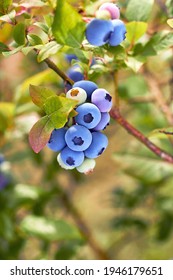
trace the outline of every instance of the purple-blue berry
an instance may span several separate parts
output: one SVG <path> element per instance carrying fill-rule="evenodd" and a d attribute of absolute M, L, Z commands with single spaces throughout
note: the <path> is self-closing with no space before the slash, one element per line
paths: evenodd
<path fill-rule="evenodd" d="M 101 112 L 109 112 L 112 106 L 112 98 L 110 94 L 104 89 L 100 88 L 101 89 L 96 89 L 92 94 L 91 98 L 91 102 L 97 106 Z"/>
<path fill-rule="evenodd" d="M 92 135 L 92 142 L 88 149 L 84 152 L 86 157 L 89 158 L 96 158 L 102 154 L 107 147 L 108 143 L 108 139 L 103 133 L 99 132 L 93 132 Z"/>
<path fill-rule="evenodd" d="M 94 19 L 87 25 L 86 32 L 86 37 L 88 41 L 91 45 L 97 46 L 101 46 L 109 42 L 110 35 L 114 30 L 114 28 L 111 20 Z"/>
<path fill-rule="evenodd" d="M 75 82 L 79 81 L 84 80 L 84 76 L 82 72 L 81 73 L 81 69 L 79 65 L 75 65 L 71 66 L 68 70 L 66 74 L 67 74 L 67 76 Z"/>
<path fill-rule="evenodd" d="M 90 99 L 92 94 L 98 87 L 94 82 L 85 80 L 80 81 L 76 82 L 75 82 L 73 86 L 73 88 L 77 87 L 81 88 L 85 90 L 87 94 L 87 99 Z"/>
<path fill-rule="evenodd" d="M 54 129 L 51 134 L 49 141 L 47 144 L 47 147 L 56 152 L 61 151 L 66 145 L 65 138 L 65 134 L 67 130 L 66 128 L 61 128 L 59 129 Z"/>
<path fill-rule="evenodd" d="M 97 106 L 93 105 L 95 104 L 88 103 L 84 103 L 76 108 L 78 115 L 75 116 L 75 122 L 86 127 L 89 129 L 91 129 L 95 127 L 100 121 L 101 119 L 101 115 L 100 111 Z"/>
<path fill-rule="evenodd" d="M 83 163 L 84 159 L 84 153 L 81 151 L 76 151 L 72 150 L 68 147 L 66 147 L 61 151 L 60 156 L 60 158 L 64 164 L 68 166 L 72 169 L 74 167 L 80 166 Z"/>
<path fill-rule="evenodd" d="M 110 36 L 109 41 L 110 46 L 118 46 L 124 39 L 125 41 L 126 35 L 125 37 L 126 33 L 126 28 L 124 22 L 118 19 L 114 19 L 116 20 L 112 20 L 112 22 L 114 29 Z"/>
<path fill-rule="evenodd" d="M 69 148 L 74 151 L 83 151 L 87 149 L 90 145 L 92 141 L 92 135 L 90 131 L 85 127 L 80 125 L 72 125 L 67 131 L 65 135 L 65 137 L 66 143 Z"/>
<path fill-rule="evenodd" d="M 98 131 L 103 130 L 108 126 L 110 121 L 110 117 L 109 113 L 105 112 L 106 113 L 101 113 L 101 119 L 99 123 L 93 128 L 93 130 Z"/>

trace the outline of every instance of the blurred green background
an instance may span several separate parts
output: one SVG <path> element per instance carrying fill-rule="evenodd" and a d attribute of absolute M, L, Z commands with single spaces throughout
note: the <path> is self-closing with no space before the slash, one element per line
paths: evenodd
<path fill-rule="evenodd" d="M 35 154 L 31 149 L 28 142 L 28 134 L 31 127 L 39 119 L 40 114 L 30 100 L 28 89 L 29 84 L 39 84 L 54 88 L 59 92 L 63 91 L 62 80 L 42 63 L 36 63 L 36 54 L 30 53 L 25 57 L 21 52 L 7 58 L 0 55 L 0 153 L 4 158 L 0 164 L 0 172 L 8 181 L 4 184 L 1 176 L 0 181 L 0 259 L 118 259 L 173 259 L 173 166 L 160 160 L 129 134 L 113 120 L 106 131 L 109 141 L 109 146 L 103 155 L 97 159 L 96 167 L 93 173 L 87 176 L 73 171 L 67 171 L 60 168 L 56 160 L 56 154 L 45 147 L 39 154 Z M 121 67 L 118 73 L 118 90 L 120 98 L 121 111 L 125 118 L 158 145 L 173 155 L 173 145 L 172 136 L 161 138 L 156 137 L 157 133 L 151 132 L 157 129 L 172 126 L 163 110 L 164 102 L 168 105 L 172 113 L 172 78 L 173 66 L 172 48 L 160 51 L 156 56 L 150 56 L 136 74 L 132 69 Z M 110 73 L 93 66 L 90 70 L 89 77 L 101 87 L 106 88 L 113 96 L 115 90 L 114 86 L 115 80 Z M 149 32 L 155 32 L 164 28 L 169 29 L 166 22 L 168 16 L 156 2 L 149 22 Z M 11 37 L 11 25 L 5 24 L 1 26 L 0 41 L 7 43 Z M 53 57 L 65 72 L 70 67 L 62 52 Z M 122 11 L 122 18 L 125 18 L 125 12 L 128 1 L 118 1 Z M 172 16 L 171 1 L 162 1 L 166 6 L 170 17 Z M 118 61 L 113 59 L 111 63 L 117 65 Z"/>

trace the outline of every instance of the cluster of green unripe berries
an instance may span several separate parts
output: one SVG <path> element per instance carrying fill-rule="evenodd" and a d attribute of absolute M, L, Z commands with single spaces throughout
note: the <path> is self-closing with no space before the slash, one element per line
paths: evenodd
<path fill-rule="evenodd" d="M 120 15 L 120 13 L 119 9 L 116 4 L 110 3 L 105 3 L 100 6 L 96 13 L 96 18 L 90 21 L 86 28 L 86 37 L 88 41 L 91 45 L 98 46 L 102 46 L 106 44 L 108 44 L 111 46 L 117 46 L 125 39 L 126 29 L 124 22 L 119 19 Z"/>
<path fill-rule="evenodd" d="M 73 123 L 70 127 L 67 125 L 60 129 L 55 129 L 52 133 L 49 141 L 47 146 L 54 151 L 59 153 L 57 157 L 58 162 L 62 168 L 67 169 L 72 169 L 76 168 L 79 172 L 87 174 L 94 170 L 95 164 L 95 158 L 99 157 L 103 153 L 106 148 L 108 144 L 108 140 L 105 134 L 101 132 L 109 124 L 110 118 L 109 112 L 112 106 L 112 98 L 110 94 L 104 89 L 99 88 L 95 83 L 90 81 L 83 80 L 75 83 L 72 88 L 66 93 L 66 97 L 78 101 L 76 108 L 77 115 L 73 118 Z"/>

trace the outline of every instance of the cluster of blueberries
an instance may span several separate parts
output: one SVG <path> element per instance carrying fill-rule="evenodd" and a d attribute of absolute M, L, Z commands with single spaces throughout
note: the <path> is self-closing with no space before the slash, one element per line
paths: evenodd
<path fill-rule="evenodd" d="M 108 144 L 108 139 L 101 131 L 105 129 L 108 124 L 109 124 L 110 118 L 109 112 L 112 106 L 112 98 L 110 94 L 104 89 L 98 87 L 95 83 L 91 81 L 82 80 L 75 83 L 71 89 L 66 93 L 66 97 L 78 101 L 76 108 L 77 115 L 73 118 L 73 122 L 70 127 L 68 122 L 63 128 L 59 129 L 54 129 L 50 137 L 49 141 L 47 145 L 50 149 L 56 152 L 60 152 L 57 157 L 58 162 L 62 168 L 67 169 L 72 169 L 76 168 L 79 172 L 87 174 L 94 170 L 95 164 L 95 159 L 103 153 L 106 148 Z"/>
<path fill-rule="evenodd" d="M 4 172 L 5 160 L 3 155 L 1 153 L 0 156 L 0 191 L 5 188 L 8 184 L 9 183 L 9 179 L 5 173 Z"/>
<path fill-rule="evenodd" d="M 116 4 L 110 3 L 105 3 L 100 6 L 100 7 L 96 13 L 96 18 L 90 21 L 86 28 L 86 37 L 88 41 L 91 45 L 98 46 L 102 46 L 106 44 L 108 44 L 111 46 L 117 46 L 125 39 L 126 29 L 124 22 L 119 19 L 120 15 L 120 13 L 119 9 Z"/>

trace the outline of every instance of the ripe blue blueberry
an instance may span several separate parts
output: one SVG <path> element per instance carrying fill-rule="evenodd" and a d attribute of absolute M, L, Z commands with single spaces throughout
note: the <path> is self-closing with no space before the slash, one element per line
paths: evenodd
<path fill-rule="evenodd" d="M 112 21 L 108 20 L 97 19 L 93 19 L 87 26 L 86 31 L 86 37 L 88 41 L 91 45 L 97 46 L 101 46 L 105 44 L 109 41 L 110 34 L 114 31 L 114 27 L 113 26 Z"/>
<path fill-rule="evenodd" d="M 84 76 L 82 72 L 81 71 L 81 67 L 80 69 L 79 65 L 75 65 L 71 66 L 68 70 L 67 73 L 66 73 L 69 78 L 70 78 L 75 82 L 79 81 L 84 80 Z"/>
<path fill-rule="evenodd" d="M 65 138 L 67 145 L 71 150 L 76 151 L 83 151 L 87 149 L 90 145 L 92 141 L 92 135 L 90 131 L 85 127 L 80 125 L 72 125 L 67 131 L 65 135 Z"/>
<path fill-rule="evenodd" d="M 85 158 L 83 162 L 80 166 L 76 168 L 80 173 L 84 173 L 87 174 L 92 173 L 94 168 L 96 164 L 95 160 L 93 159 Z"/>
<path fill-rule="evenodd" d="M 99 11 L 106 11 L 104 10 L 108 11 L 111 17 L 111 19 L 118 19 L 120 16 L 120 11 L 118 7 L 113 3 L 104 3 L 100 6 Z"/>
<path fill-rule="evenodd" d="M 101 119 L 97 126 L 96 126 L 92 129 L 96 131 L 104 130 L 107 126 L 107 124 L 108 126 L 110 121 L 110 117 L 109 113 L 105 112 L 106 113 L 101 113 Z"/>
<path fill-rule="evenodd" d="M 87 98 L 87 95 L 85 90 L 81 88 L 77 87 L 75 87 L 71 89 L 66 93 L 66 97 L 71 99 L 79 101 L 78 102 L 78 104 L 81 104 L 85 102 Z"/>
<path fill-rule="evenodd" d="M 96 158 L 102 154 L 106 148 L 108 144 L 108 138 L 103 133 L 99 132 L 93 132 L 92 135 L 92 142 L 88 149 L 84 152 L 86 157 L 89 158 Z"/>
<path fill-rule="evenodd" d="M 114 27 L 114 31 L 111 34 L 111 35 L 109 39 L 109 44 L 112 46 L 116 46 L 120 44 L 124 39 L 125 41 L 126 28 L 124 23 L 122 23 L 124 22 L 118 19 L 114 19 L 116 20 L 112 20 L 112 23 Z"/>
<path fill-rule="evenodd" d="M 81 151 L 77 151 L 79 152 L 71 150 L 69 147 L 65 147 L 61 152 L 60 154 L 60 158 L 64 164 L 68 166 L 69 167 L 75 167 L 79 166 L 83 163 L 84 159 L 84 153 Z"/>
<path fill-rule="evenodd" d="M 91 102 L 97 106 L 101 112 L 109 112 L 112 106 L 112 98 L 110 94 L 104 89 L 99 88 L 101 89 L 96 89 L 92 94 L 91 98 Z"/>
<path fill-rule="evenodd" d="M 54 129 L 51 134 L 49 141 L 47 144 L 48 148 L 49 148 L 54 151 L 57 152 L 57 151 L 61 151 L 66 145 L 65 138 L 65 134 L 67 130 L 66 128 L 63 128 L 59 129 Z"/>
<path fill-rule="evenodd" d="M 78 60 L 77 56 L 74 54 L 66 54 L 65 56 L 66 60 L 70 63 L 73 61 L 71 60 Z"/>
<path fill-rule="evenodd" d="M 87 98 L 90 99 L 91 95 L 98 87 L 94 82 L 90 81 L 83 80 L 81 81 L 75 82 L 73 86 L 73 88 L 78 87 L 79 87 L 85 90 L 87 94 Z"/>
<path fill-rule="evenodd" d="M 70 170 L 75 168 L 75 166 L 71 166 L 64 163 L 61 158 L 61 153 L 59 153 L 57 157 L 57 160 L 60 166 L 65 169 L 68 170 Z"/>
<path fill-rule="evenodd" d="M 76 108 L 76 110 L 78 113 L 79 114 L 75 116 L 75 120 L 77 123 L 86 127 L 89 129 L 91 129 L 93 128 L 100 122 L 101 118 L 101 114 L 99 109 L 94 104 L 88 103 L 84 103 Z"/>

